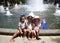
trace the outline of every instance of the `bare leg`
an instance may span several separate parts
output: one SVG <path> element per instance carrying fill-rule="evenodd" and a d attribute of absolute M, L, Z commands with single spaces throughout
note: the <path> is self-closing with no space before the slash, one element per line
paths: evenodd
<path fill-rule="evenodd" d="M 35 40 L 33 39 L 36 34 L 34 30 L 32 30 L 32 40 Z"/>
<path fill-rule="evenodd" d="M 29 29 L 28 34 L 28 40 L 30 40 L 30 36 L 31 32 Z"/>
<path fill-rule="evenodd" d="M 10 41 L 14 41 L 12 40 L 21 32 L 19 30 L 15 33 L 14 34 L 10 40 Z"/>
<path fill-rule="evenodd" d="M 26 37 L 26 30 L 24 28 L 23 32 L 24 30 L 24 41 Z"/>
<path fill-rule="evenodd" d="M 39 40 L 40 40 L 39 36 L 39 32 L 36 32 L 36 39 Z"/>
<path fill-rule="evenodd" d="M 32 30 L 32 39 L 34 36 L 34 30 Z"/>

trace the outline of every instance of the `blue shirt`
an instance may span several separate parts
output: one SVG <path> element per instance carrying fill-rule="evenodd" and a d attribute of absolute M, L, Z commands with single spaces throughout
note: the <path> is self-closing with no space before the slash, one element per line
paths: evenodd
<path fill-rule="evenodd" d="M 45 21 L 42 21 L 41 23 L 42 30 L 43 29 L 47 29 L 47 24 L 43 22 Z"/>

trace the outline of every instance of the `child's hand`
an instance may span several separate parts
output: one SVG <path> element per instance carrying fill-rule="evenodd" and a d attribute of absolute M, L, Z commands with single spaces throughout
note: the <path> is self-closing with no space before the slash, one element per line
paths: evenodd
<path fill-rule="evenodd" d="M 23 34 L 23 32 L 20 33 Z"/>

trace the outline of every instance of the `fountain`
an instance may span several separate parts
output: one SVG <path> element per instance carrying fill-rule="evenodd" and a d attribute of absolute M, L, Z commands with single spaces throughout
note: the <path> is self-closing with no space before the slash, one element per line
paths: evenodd
<path fill-rule="evenodd" d="M 43 4 L 43 0 L 27 0 L 27 4 L 22 5 L 21 3 L 20 5 L 15 4 L 15 6 L 13 8 L 9 9 L 10 8 L 10 6 L 6 8 L 6 14 L 4 13 L 4 14 L 0 14 L 0 20 L 2 21 L 0 22 L 0 27 L 5 28 L 6 27 L 6 28 L 14 28 L 14 29 L 17 28 L 18 22 L 19 22 L 19 17 L 20 17 L 20 15 L 22 13 L 22 14 L 26 14 L 26 16 L 29 15 L 33 16 L 33 17 L 36 16 L 36 15 L 40 17 L 40 20 L 41 18 L 45 18 L 47 23 L 47 22 L 48 28 L 56 28 L 54 27 L 56 22 L 55 21 L 56 21 L 56 17 L 53 15 L 54 13 L 55 12 L 55 14 L 57 15 L 56 13 L 60 13 L 59 11 L 60 11 L 60 10 L 57 11 L 57 9 L 56 9 L 56 12 L 55 12 L 55 6 L 51 5 L 51 4 L 48 4 L 48 5 L 47 4 Z M 12 14 L 10 13 L 11 10 Z M 46 5 L 48 6 L 46 7 Z M 60 19 L 58 19 L 59 21 Z M 9 5 L 9 4 L 8 4 Z M 5 14 L 5 15 L 4 14 Z"/>
<path fill-rule="evenodd" d="M 7 5 L 10 6 L 10 4 L 7 0 Z"/>
<path fill-rule="evenodd" d="M 15 4 L 14 9 L 16 9 L 16 10 L 20 8 L 17 6 L 19 5 Z"/>
<path fill-rule="evenodd" d="M 22 2 L 20 0 L 20 5 L 22 5 Z"/>
<path fill-rule="evenodd" d="M 43 0 L 27 0 L 27 2 L 28 6 L 29 6 L 27 10 L 30 11 L 45 11 L 46 10 L 46 6 L 43 4 Z"/>
<path fill-rule="evenodd" d="M 59 5 L 57 2 L 56 9 L 56 10 L 54 14 L 56 16 L 60 16 L 60 12 Z"/>
<path fill-rule="evenodd" d="M 5 12 L 5 10 L 2 4 L 0 7 L 0 12 L 3 13 Z"/>
<path fill-rule="evenodd" d="M 8 6 L 6 9 L 6 16 L 11 16 L 12 14 L 10 12 Z"/>
<path fill-rule="evenodd" d="M 15 8 L 19 7 L 17 6 L 19 5 L 15 4 Z"/>
<path fill-rule="evenodd" d="M 57 2 L 56 7 L 57 8 L 59 8 L 59 4 Z"/>
<path fill-rule="evenodd" d="M 6 11 L 10 10 L 8 9 L 10 8 L 6 7 Z"/>
<path fill-rule="evenodd" d="M 47 7 L 44 3 L 43 5 L 43 0 L 27 0 L 27 3 L 26 1 L 27 5 L 17 5 L 16 3 L 13 9 L 15 12 L 15 10 L 19 11 L 19 9 L 23 8 L 27 10 L 25 11 L 46 11 L 47 9 L 46 10 Z"/>
<path fill-rule="evenodd" d="M 60 16 L 60 10 L 56 9 L 55 13 L 53 14 L 56 16 Z"/>
<path fill-rule="evenodd" d="M 33 12 L 30 12 L 28 16 L 30 16 L 34 17 L 35 16 Z"/>

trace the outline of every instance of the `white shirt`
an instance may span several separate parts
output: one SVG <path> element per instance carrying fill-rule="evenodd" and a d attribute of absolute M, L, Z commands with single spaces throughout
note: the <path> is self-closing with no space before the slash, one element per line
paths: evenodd
<path fill-rule="evenodd" d="M 28 26 L 28 29 L 32 29 L 32 25 L 30 23 Z"/>
<path fill-rule="evenodd" d="M 21 23 L 23 22 L 19 22 L 18 26 L 20 26 L 23 30 L 25 27 L 25 22 Z"/>

